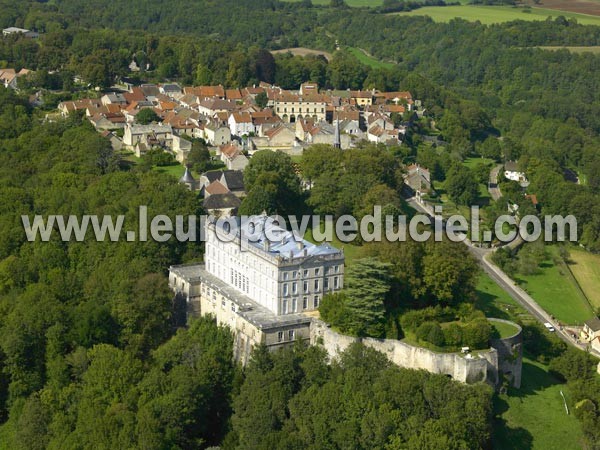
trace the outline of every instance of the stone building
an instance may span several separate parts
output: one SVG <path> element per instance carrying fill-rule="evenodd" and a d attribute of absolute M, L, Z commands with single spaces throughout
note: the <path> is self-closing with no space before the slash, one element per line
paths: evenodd
<path fill-rule="evenodd" d="M 344 253 L 328 244 L 315 245 L 272 223 L 266 215 L 251 217 L 247 223 L 241 223 L 239 216 L 226 221 L 208 220 L 205 227 L 206 247 L 204 264 L 185 266 L 174 266 L 170 268 L 169 282 L 172 289 L 186 298 L 190 312 L 199 315 L 213 314 L 219 324 L 231 326 L 235 336 L 235 358 L 243 363 L 247 361 L 252 347 L 257 344 L 264 344 L 272 350 L 291 343 L 297 339 L 310 340 L 311 316 L 303 314 L 317 309 L 324 293 L 341 290 L 343 286 L 344 268 Z"/>

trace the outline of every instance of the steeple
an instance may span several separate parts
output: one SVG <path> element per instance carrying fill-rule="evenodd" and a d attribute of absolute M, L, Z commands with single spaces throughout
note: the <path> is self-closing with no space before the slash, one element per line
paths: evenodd
<path fill-rule="evenodd" d="M 179 182 L 183 184 L 187 185 L 190 190 L 194 191 L 196 187 L 196 181 L 192 175 L 188 167 L 186 166 L 185 172 L 183 176 L 180 178 Z"/>
<path fill-rule="evenodd" d="M 336 115 L 334 133 L 334 142 L 333 144 L 334 148 L 340 149 L 341 147 L 341 140 L 340 136 L 339 119 L 337 115 L 337 113 Z"/>

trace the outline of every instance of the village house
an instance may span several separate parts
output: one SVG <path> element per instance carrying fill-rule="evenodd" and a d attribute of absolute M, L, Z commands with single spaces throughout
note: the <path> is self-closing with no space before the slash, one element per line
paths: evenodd
<path fill-rule="evenodd" d="M 26 29 L 15 27 L 10 27 L 3 29 L 3 37 L 5 37 L 18 34 L 31 39 L 35 39 L 39 38 L 39 33 L 37 32 Z"/>
<path fill-rule="evenodd" d="M 296 144 L 296 137 L 294 129 L 288 125 L 281 123 L 280 124 L 266 131 L 263 136 L 251 137 L 249 140 L 252 151 L 265 149 L 274 150 L 290 151 Z"/>
<path fill-rule="evenodd" d="M 524 172 L 520 170 L 517 162 L 511 161 L 507 161 L 504 166 L 504 176 L 509 180 L 515 181 L 520 183 L 527 182 L 527 180 Z"/>
<path fill-rule="evenodd" d="M 207 213 L 215 217 L 235 216 L 241 204 L 241 200 L 230 192 L 222 194 L 213 194 L 203 200 L 203 206 Z"/>
<path fill-rule="evenodd" d="M 160 86 L 159 87 L 159 91 L 160 93 L 169 97 L 176 97 L 182 94 L 182 88 L 176 83 L 167 83 L 169 84 L 164 84 Z"/>
<path fill-rule="evenodd" d="M 414 102 L 411 93 L 406 91 L 401 91 L 397 92 L 379 92 L 375 94 L 376 99 L 383 103 L 405 104 L 408 110 L 411 111 L 413 107 Z"/>
<path fill-rule="evenodd" d="M 252 134 L 256 132 L 251 114 L 246 112 L 233 112 L 229 117 L 228 122 L 231 133 L 234 136 L 239 136 L 237 137 L 246 136 Z"/>
<path fill-rule="evenodd" d="M 359 90 L 357 91 L 350 91 L 350 97 L 356 105 L 360 107 L 369 106 L 373 104 L 373 91 L 363 91 Z"/>
<path fill-rule="evenodd" d="M 109 104 L 118 105 L 125 105 L 127 104 L 127 100 L 124 94 L 118 93 L 110 93 L 103 95 L 100 100 L 102 105 L 111 105 Z"/>
<path fill-rule="evenodd" d="M 171 147 L 171 144 L 173 132 L 170 125 L 157 124 L 143 125 L 136 125 L 127 124 L 125 128 L 123 139 L 123 144 L 132 149 L 137 143 L 145 141 L 152 140 L 164 143 L 165 146 Z"/>
<path fill-rule="evenodd" d="M 101 133 L 102 136 L 108 139 L 111 143 L 112 148 L 116 151 L 120 151 L 121 150 L 123 145 L 122 140 L 122 139 L 118 137 L 115 133 L 109 130 L 106 130 Z"/>
<path fill-rule="evenodd" d="M 581 339 L 585 342 L 589 343 L 591 347 L 597 351 L 600 351 L 600 318 L 596 317 L 595 317 L 584 322 L 583 328 L 581 332 Z"/>
<path fill-rule="evenodd" d="M 204 86 L 188 87 L 184 87 L 183 92 L 185 94 L 192 94 L 199 97 L 201 99 L 211 98 L 226 99 L 225 90 L 221 84 L 217 86 Z"/>
<path fill-rule="evenodd" d="M 420 202 L 422 196 L 432 192 L 432 187 L 430 174 L 429 170 L 417 164 L 412 164 L 406 167 L 406 172 L 403 177 L 407 193 L 412 196 L 413 194 Z"/>
<path fill-rule="evenodd" d="M 200 101 L 197 110 L 202 114 L 209 117 L 213 117 L 218 113 L 231 113 L 236 110 L 236 105 L 232 102 L 218 98 L 208 98 Z"/>
<path fill-rule="evenodd" d="M 58 104 L 58 109 L 64 117 L 68 116 L 72 112 L 77 111 L 86 110 L 90 107 L 95 107 L 97 108 L 101 106 L 100 100 L 96 99 L 83 99 L 79 100 L 62 102 Z"/>
<path fill-rule="evenodd" d="M 11 68 L 7 69 L 0 69 L 0 81 L 4 86 L 5 88 L 9 88 L 15 90 L 18 88 L 18 78 L 19 78 L 28 74 L 32 72 L 27 69 L 22 69 L 18 72 Z"/>
<path fill-rule="evenodd" d="M 171 149 L 175 156 L 175 158 L 179 163 L 184 164 L 187 160 L 188 155 L 192 147 L 192 143 L 188 140 L 181 137 L 173 133 L 172 140 Z"/>
<path fill-rule="evenodd" d="M 228 190 L 226 191 L 233 193 L 236 197 L 240 198 L 246 195 L 243 177 L 243 172 L 239 170 L 216 170 L 214 171 L 209 171 L 204 173 L 200 176 L 199 185 L 200 192 L 202 196 L 207 197 L 205 190 L 205 188 L 215 181 L 217 181 Z"/>
<path fill-rule="evenodd" d="M 231 142 L 231 130 L 227 126 L 223 125 L 221 121 L 214 119 L 210 119 L 203 125 L 203 137 L 206 142 L 213 146 L 218 146 L 226 144 Z"/>
<path fill-rule="evenodd" d="M 219 148 L 221 161 L 226 165 L 227 169 L 232 170 L 244 170 L 249 162 L 248 158 L 242 153 L 242 149 L 238 147 L 237 143 L 234 140 L 234 142 L 220 146 Z"/>

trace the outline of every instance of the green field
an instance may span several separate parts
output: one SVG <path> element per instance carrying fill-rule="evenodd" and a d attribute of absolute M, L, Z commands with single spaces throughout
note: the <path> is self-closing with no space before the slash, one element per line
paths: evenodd
<path fill-rule="evenodd" d="M 581 449 L 582 430 L 579 421 L 571 414 L 567 416 L 560 393 L 562 389 L 571 410 L 573 405 L 569 404 L 569 393 L 565 385 L 558 382 L 548 371 L 547 367 L 523 357 L 522 384 L 520 389 L 509 389 L 508 395 L 499 395 L 495 397 L 494 406 L 495 417 L 493 421 L 492 443 L 495 449 L 534 449 L 548 450 L 553 449 L 570 450 Z"/>
<path fill-rule="evenodd" d="M 526 311 L 490 278 L 483 270 L 480 274 L 476 290 L 477 299 L 475 305 L 480 310 L 488 317 L 510 320 L 516 320 L 527 315 Z"/>
<path fill-rule="evenodd" d="M 536 301 L 544 310 L 565 324 L 580 325 L 594 314 L 577 283 L 570 273 L 567 266 L 561 261 L 556 263 L 550 259 L 543 263 L 539 274 L 531 275 L 519 275 L 515 278 L 519 283 Z M 558 249 L 554 247 L 548 247 L 549 253 L 556 255 Z"/>
<path fill-rule="evenodd" d="M 488 6 L 460 5 L 456 6 L 425 7 L 407 12 L 394 13 L 392 14 L 408 15 L 412 16 L 419 15 L 426 15 L 431 17 L 434 21 L 441 22 L 448 22 L 455 18 L 461 18 L 470 21 L 479 21 L 484 24 L 491 24 L 519 20 L 535 21 L 536 20 L 546 20 L 547 16 L 555 18 L 561 16 L 568 18 L 574 18 L 581 24 L 600 25 L 600 17 L 594 16 L 540 8 L 531 8 L 530 13 L 525 13 L 523 9 L 506 6 Z"/>
<path fill-rule="evenodd" d="M 600 46 L 539 46 L 538 48 L 544 50 L 554 51 L 559 50 L 567 50 L 573 53 L 587 53 L 600 54 Z"/>
<path fill-rule="evenodd" d="M 380 6 L 383 2 L 383 0 L 345 0 L 348 5 L 352 7 L 369 7 Z M 332 2 L 329 0 L 312 0 L 313 5 L 328 5 Z M 298 0 L 282 0 L 285 1 L 300 1 Z"/>
<path fill-rule="evenodd" d="M 600 255 L 596 255 L 579 249 L 570 250 L 570 260 L 569 267 L 579 285 L 592 305 L 597 309 L 600 308 Z"/>
<path fill-rule="evenodd" d="M 362 63 L 375 69 L 380 68 L 391 68 L 395 67 L 395 64 L 381 61 L 366 54 L 358 48 L 352 47 L 348 47 L 347 50 L 352 54 Z"/>

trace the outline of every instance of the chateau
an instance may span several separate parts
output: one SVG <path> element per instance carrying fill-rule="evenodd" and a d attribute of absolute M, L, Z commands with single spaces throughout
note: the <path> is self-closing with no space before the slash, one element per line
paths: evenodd
<path fill-rule="evenodd" d="M 238 216 L 225 220 L 208 220 L 206 226 L 206 247 L 204 264 L 174 266 L 170 268 L 169 282 L 172 289 L 186 299 L 191 314 L 202 315 L 210 314 L 216 317 L 218 323 L 230 326 L 235 333 L 235 358 L 245 364 L 254 345 L 263 344 L 272 349 L 288 345 L 297 339 L 309 340 L 311 319 L 309 312 L 317 309 L 324 293 L 341 290 L 343 286 L 344 270 L 344 252 L 327 244 L 315 245 L 274 224 L 266 215 L 251 217 L 243 224 Z"/>
<path fill-rule="evenodd" d="M 255 345 L 265 344 L 269 350 L 275 350 L 301 340 L 313 345 L 321 345 L 333 359 L 354 342 L 360 342 L 385 354 L 391 362 L 400 366 L 444 374 L 464 383 L 486 382 L 498 388 L 506 377 L 514 387 L 519 387 L 521 380 L 522 329 L 514 323 L 515 335 L 502 339 L 493 339 L 488 350 L 477 351 L 475 355 L 460 353 L 439 353 L 392 339 L 357 338 L 337 333 L 320 320 L 316 311 L 324 293 L 340 291 L 344 284 L 344 252 L 327 244 L 315 245 L 278 226 L 266 215 L 253 216 L 242 222 L 240 217 L 210 218 L 205 224 L 205 264 L 170 266 L 169 284 L 180 300 L 186 300 L 189 315 L 213 315 L 218 324 L 229 326 L 234 334 L 234 358 L 245 365 Z M 507 322 L 497 319 L 488 319 L 492 321 Z"/>

